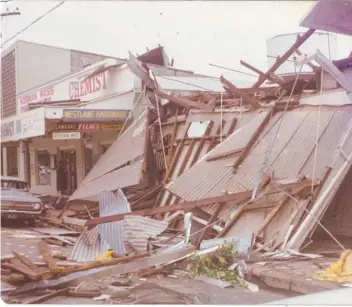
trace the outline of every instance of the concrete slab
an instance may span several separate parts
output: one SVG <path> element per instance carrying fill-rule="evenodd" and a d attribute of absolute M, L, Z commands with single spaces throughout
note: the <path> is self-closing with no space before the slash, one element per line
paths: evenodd
<path fill-rule="evenodd" d="M 277 289 L 281 289 L 303 294 L 309 294 L 329 290 L 340 288 L 340 285 L 327 281 L 317 280 L 313 277 L 319 272 L 323 270 L 317 266 L 326 267 L 336 260 L 331 258 L 330 259 L 325 258 L 321 259 L 318 259 L 306 261 L 282 261 L 268 262 L 264 265 L 254 263 L 249 265 L 250 275 L 255 276 L 268 286 Z"/>

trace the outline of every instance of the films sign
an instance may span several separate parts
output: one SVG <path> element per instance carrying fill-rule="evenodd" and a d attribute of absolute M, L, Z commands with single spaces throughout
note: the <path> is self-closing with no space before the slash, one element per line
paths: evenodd
<path fill-rule="evenodd" d="M 63 109 L 63 122 L 75 122 L 79 121 L 92 122 L 102 122 L 106 121 L 111 122 L 124 122 L 128 117 L 130 111 L 126 110 L 107 110 L 85 109 Z"/>
<path fill-rule="evenodd" d="M 111 130 L 121 130 L 123 126 L 123 123 L 110 124 L 92 123 L 54 123 L 52 127 L 54 131 L 90 131 Z"/>

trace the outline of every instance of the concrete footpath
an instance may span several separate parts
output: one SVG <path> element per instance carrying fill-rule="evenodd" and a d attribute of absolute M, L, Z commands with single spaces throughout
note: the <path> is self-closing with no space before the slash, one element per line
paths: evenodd
<path fill-rule="evenodd" d="M 314 278 L 315 274 L 319 273 L 337 259 L 329 258 L 321 258 L 323 259 L 307 260 L 295 260 L 262 262 L 249 264 L 248 263 L 250 280 L 254 282 L 259 280 L 266 285 L 273 288 L 291 291 L 302 294 L 309 294 L 334 289 L 340 288 L 340 284 L 333 283 L 328 281 L 318 280 Z"/>

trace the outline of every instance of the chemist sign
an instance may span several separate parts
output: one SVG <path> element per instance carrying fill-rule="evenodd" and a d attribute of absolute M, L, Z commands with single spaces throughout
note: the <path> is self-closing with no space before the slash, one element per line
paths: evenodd
<path fill-rule="evenodd" d="M 126 110 L 111 110 L 89 109 L 63 109 L 63 121 L 66 122 L 120 122 L 124 122 L 128 117 L 130 111 Z"/>

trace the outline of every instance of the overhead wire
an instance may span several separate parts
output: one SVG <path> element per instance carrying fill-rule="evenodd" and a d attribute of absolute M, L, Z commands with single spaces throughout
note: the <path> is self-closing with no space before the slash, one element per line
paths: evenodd
<path fill-rule="evenodd" d="M 66 0 L 62 1 L 56 5 L 45 13 L 40 16 L 34 20 L 29 24 L 18 32 L 12 36 L 4 42 L 1 44 L 1 48 L 2 47 L 7 43 L 22 33 L 26 30 L 28 29 L 43 18 L 52 12 L 65 3 Z"/>

